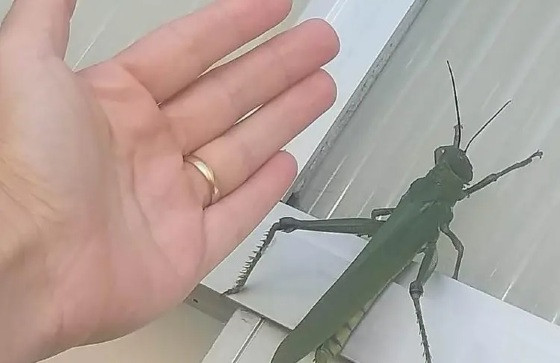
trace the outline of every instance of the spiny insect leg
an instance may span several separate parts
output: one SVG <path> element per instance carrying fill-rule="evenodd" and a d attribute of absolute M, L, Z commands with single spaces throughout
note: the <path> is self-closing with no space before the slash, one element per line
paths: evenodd
<path fill-rule="evenodd" d="M 413 301 L 415 308 L 416 312 L 417 320 L 419 327 L 422 340 L 423 351 L 423 355 L 425 358 L 426 363 L 432 363 L 432 359 L 430 351 L 429 346 L 427 335 L 425 328 L 420 302 L 418 296 L 417 298 L 413 297 Z"/>
<path fill-rule="evenodd" d="M 233 287 L 229 289 L 222 294 L 228 295 L 237 293 L 243 288 L 247 281 L 251 273 L 254 269 L 256 265 L 263 255 L 266 250 L 272 242 L 274 235 L 280 228 L 281 222 L 277 222 L 273 224 L 273 225 L 265 235 L 256 249 L 245 264 L 238 277 Z"/>
<path fill-rule="evenodd" d="M 437 251 L 435 242 L 431 242 L 426 247 L 417 277 L 410 285 L 409 292 L 414 304 L 418 324 L 422 341 L 423 351 L 426 363 L 430 363 L 432 362 L 427 335 L 426 331 L 420 303 L 420 299 L 424 292 L 423 286 L 432 274 L 437 264 Z"/>
<path fill-rule="evenodd" d="M 240 274 L 233 287 L 222 294 L 228 295 L 234 294 L 240 291 L 246 283 L 251 273 L 262 256 L 271 243 L 276 232 L 280 231 L 288 233 L 298 230 L 316 231 L 338 233 L 346 233 L 367 236 L 372 236 L 383 223 L 383 221 L 367 218 L 352 218 L 338 219 L 316 220 L 300 220 L 289 217 L 281 218 L 281 219 L 273 225 L 252 255 L 245 264 Z"/>

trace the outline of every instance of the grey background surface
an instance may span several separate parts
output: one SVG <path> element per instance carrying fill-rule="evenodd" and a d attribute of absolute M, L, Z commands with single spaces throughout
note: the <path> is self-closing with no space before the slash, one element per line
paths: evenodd
<path fill-rule="evenodd" d="M 150 31 L 173 19 L 183 16 L 213 2 L 213 0 L 78 0 L 76 10 L 72 20 L 71 37 L 66 59 L 69 66 L 79 69 L 107 59 L 132 43 Z M 225 59 L 230 59 L 263 42 L 294 23 L 309 0 L 294 0 L 291 14 L 284 22 Z M 12 4 L 12 0 L 0 0 L 0 18 L 3 18 Z"/>

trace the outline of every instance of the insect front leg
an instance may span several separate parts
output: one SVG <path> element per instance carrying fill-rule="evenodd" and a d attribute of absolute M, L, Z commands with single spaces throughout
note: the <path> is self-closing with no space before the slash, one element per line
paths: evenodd
<path fill-rule="evenodd" d="M 414 304 L 416 314 L 420 332 L 426 363 L 431 363 L 432 361 L 424 322 L 420 303 L 420 299 L 424 292 L 424 288 L 423 287 L 436 268 L 438 259 L 437 255 L 436 242 L 434 241 L 428 244 L 425 249 L 424 254 L 417 277 L 410 285 L 409 292 Z"/>
<path fill-rule="evenodd" d="M 512 171 L 526 166 L 532 162 L 534 158 L 538 157 L 541 158 L 544 152 L 541 151 L 537 151 L 527 158 L 510 166 L 499 172 L 491 174 L 487 176 L 483 179 L 471 187 L 464 190 L 465 196 L 466 197 L 483 188 L 496 181 L 501 177 L 507 174 Z"/>
<path fill-rule="evenodd" d="M 453 277 L 453 279 L 458 279 L 459 272 L 464 252 L 464 246 L 460 240 L 450 229 L 448 224 L 441 224 L 440 229 L 451 241 L 458 254 L 457 257 Z"/>
<path fill-rule="evenodd" d="M 325 220 L 301 220 L 289 217 L 282 218 L 271 227 L 253 254 L 245 264 L 240 274 L 233 287 L 222 293 L 228 295 L 237 293 L 243 288 L 252 272 L 266 250 L 270 245 L 276 232 L 280 231 L 288 233 L 298 230 L 353 234 L 367 236 L 372 236 L 384 221 L 374 219 L 366 218 L 329 219 Z M 384 209 L 383 213 L 388 214 L 387 210 Z"/>

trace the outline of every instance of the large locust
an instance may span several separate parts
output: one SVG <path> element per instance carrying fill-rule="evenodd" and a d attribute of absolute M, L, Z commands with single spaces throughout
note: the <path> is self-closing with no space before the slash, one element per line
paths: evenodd
<path fill-rule="evenodd" d="M 292 218 L 282 218 L 271 227 L 261 244 L 246 264 L 236 282 L 225 294 L 235 294 L 244 287 L 250 274 L 273 239 L 276 232 L 290 232 L 301 230 L 354 234 L 369 237 L 369 242 L 341 276 L 318 301 L 294 330 L 290 332 L 277 349 L 271 363 L 296 363 L 314 350 L 316 363 L 326 363 L 340 354 L 352 333 L 386 287 L 405 269 L 409 266 L 417 254 L 424 254 L 416 277 L 409 288 L 418 323 L 426 363 L 432 362 L 420 301 L 424 291 L 424 285 L 438 265 L 436 245 L 441 232 L 450 240 L 458 253 L 452 278 L 458 279 L 464 248 L 463 244 L 450 228 L 455 204 L 499 179 L 503 176 L 532 162 L 534 158 L 542 157 L 543 153 L 538 150 L 527 158 L 485 178 L 470 187 L 473 176 L 473 168 L 466 152 L 474 140 L 499 114 L 509 103 L 504 104 L 474 135 L 463 149 L 461 149 L 462 127 L 454 76 L 451 67 L 447 61 L 453 88 L 457 122 L 455 127 L 453 144 L 437 147 L 434 152 L 435 165 L 426 175 L 414 181 L 395 208 L 382 208 L 373 210 L 370 218 L 358 218 L 315 220 L 300 220 Z"/>

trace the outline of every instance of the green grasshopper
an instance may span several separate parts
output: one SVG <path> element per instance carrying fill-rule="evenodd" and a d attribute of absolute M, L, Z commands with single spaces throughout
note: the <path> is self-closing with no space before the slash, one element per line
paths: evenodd
<path fill-rule="evenodd" d="M 292 218 L 282 218 L 272 226 L 253 255 L 245 265 L 233 288 L 226 291 L 226 295 L 237 293 L 243 288 L 249 276 L 278 231 L 289 233 L 298 230 L 302 230 L 352 234 L 369 237 L 369 242 L 345 271 L 313 307 L 295 329 L 288 334 L 276 351 L 271 363 L 296 363 L 314 350 L 316 363 L 326 363 L 340 354 L 351 335 L 376 300 L 388 285 L 412 263 L 416 255 L 423 254 L 416 279 L 410 284 L 409 291 L 415 310 L 425 359 L 427 363 L 432 362 L 420 301 L 424 291 L 423 287 L 436 268 L 437 256 L 436 244 L 441 232 L 449 238 L 457 252 L 453 278 L 458 279 L 464 248 L 462 242 L 450 229 L 455 204 L 514 170 L 524 167 L 544 154 L 539 150 L 527 158 L 485 178 L 469 187 L 473 177 L 473 167 L 465 153 L 474 140 L 511 101 L 506 102 L 471 138 L 464 150 L 460 149 L 462 128 L 454 76 L 449 62 L 447 62 L 453 88 L 457 122 L 455 128 L 453 145 L 441 146 L 434 150 L 435 165 L 425 176 L 415 180 L 394 208 L 373 209 L 370 218 L 329 219 L 325 220 L 299 220 Z"/>

